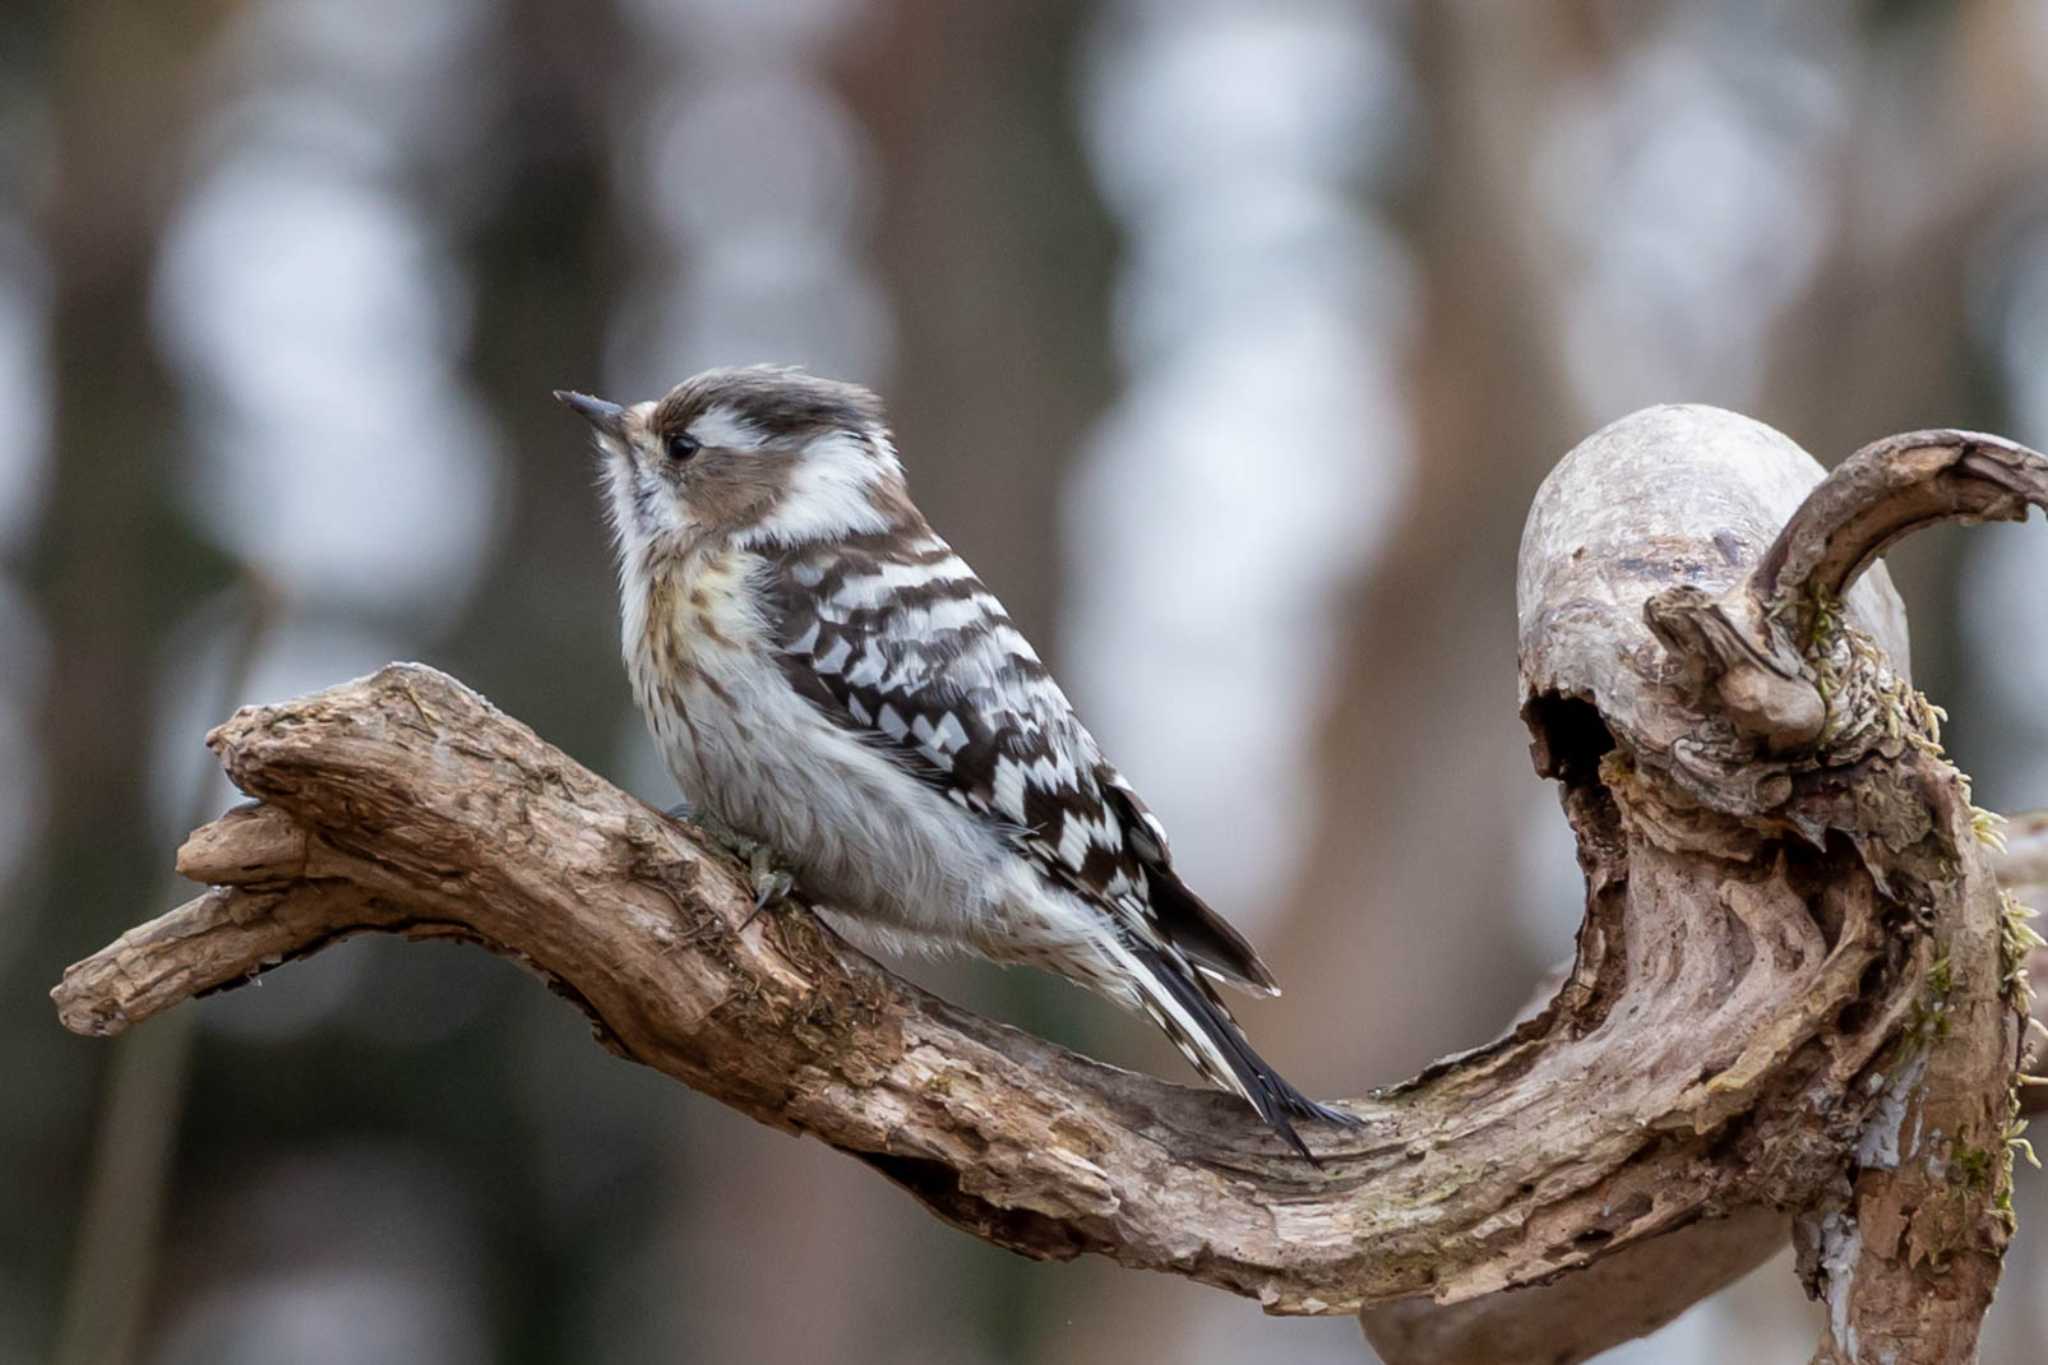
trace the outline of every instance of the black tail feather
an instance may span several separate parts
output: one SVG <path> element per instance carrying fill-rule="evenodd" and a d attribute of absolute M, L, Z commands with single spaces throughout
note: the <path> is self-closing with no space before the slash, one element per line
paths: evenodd
<path fill-rule="evenodd" d="M 1174 951 L 1132 944 L 1130 952 L 1144 970 L 1146 985 L 1155 987 L 1165 999 L 1148 1003 L 1148 1011 L 1199 1071 L 1215 1083 L 1242 1095 L 1269 1126 L 1312 1164 L 1320 1164 L 1295 1129 L 1295 1118 L 1350 1127 L 1360 1122 L 1355 1116 L 1308 1099 L 1252 1049 L 1214 989 Z M 1202 1037 L 1188 1038 L 1179 1020 L 1190 1020 Z"/>

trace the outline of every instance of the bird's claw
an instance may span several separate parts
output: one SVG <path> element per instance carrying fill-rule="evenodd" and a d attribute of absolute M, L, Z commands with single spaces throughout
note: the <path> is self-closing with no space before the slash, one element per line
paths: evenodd
<path fill-rule="evenodd" d="M 773 851 L 765 844 L 756 842 L 747 859 L 750 881 L 755 893 L 755 908 L 748 918 L 747 925 L 772 904 L 785 900 L 795 888 L 796 880 L 792 873 L 778 863 Z"/>
<path fill-rule="evenodd" d="M 743 864 L 754 895 L 754 908 L 739 928 L 744 932 L 764 910 L 789 897 L 796 887 L 796 877 L 779 859 L 774 849 L 766 843 L 738 831 L 706 812 L 698 811 L 684 803 L 667 810 L 671 817 L 692 824 Z"/>

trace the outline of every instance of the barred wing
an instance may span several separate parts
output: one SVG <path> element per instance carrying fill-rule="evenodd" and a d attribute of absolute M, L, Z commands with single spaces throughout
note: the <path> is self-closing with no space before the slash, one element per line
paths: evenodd
<path fill-rule="evenodd" d="M 1030 644 L 971 570 L 935 533 L 917 530 L 794 548 L 771 565 L 781 667 L 792 685 L 830 719 L 884 749 L 963 808 L 1000 826 L 1048 879 L 1102 904 L 1142 938 L 1163 938 L 1210 974 L 1265 994 L 1277 988 L 1249 944 L 1173 873 L 1163 829 L 1097 748 Z"/>

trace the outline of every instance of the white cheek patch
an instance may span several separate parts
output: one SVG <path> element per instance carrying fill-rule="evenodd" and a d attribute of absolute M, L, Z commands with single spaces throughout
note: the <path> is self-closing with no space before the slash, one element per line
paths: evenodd
<path fill-rule="evenodd" d="M 813 439 L 791 467 L 788 486 L 768 517 L 735 539 L 743 547 L 839 538 L 886 531 L 890 523 L 872 496 L 887 467 L 859 435 L 841 430 Z"/>
<path fill-rule="evenodd" d="M 691 423 L 687 433 L 704 447 L 747 450 L 758 448 L 763 440 L 763 433 L 728 405 L 720 404 L 711 407 Z"/>
<path fill-rule="evenodd" d="M 602 479 L 607 495 L 608 518 L 622 554 L 631 555 L 641 548 L 654 528 L 650 523 L 649 509 L 641 489 L 641 478 L 630 455 L 619 449 L 617 442 L 607 439 L 605 443 Z"/>
<path fill-rule="evenodd" d="M 620 556 L 622 573 L 627 562 L 643 556 L 658 537 L 684 529 L 688 521 L 687 510 L 678 504 L 671 491 L 645 469 L 642 451 L 656 403 L 650 400 L 627 408 L 626 433 L 622 438 L 599 432 L 596 442 L 603 456 L 602 480 L 608 492 L 608 509 Z"/>

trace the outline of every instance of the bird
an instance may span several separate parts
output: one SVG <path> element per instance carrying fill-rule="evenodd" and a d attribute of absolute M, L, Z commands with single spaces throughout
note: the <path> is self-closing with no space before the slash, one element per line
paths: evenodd
<path fill-rule="evenodd" d="M 857 947 L 896 954 L 970 953 L 1053 972 L 1153 1021 L 1206 1080 L 1239 1096 L 1296 1151 L 1315 1163 L 1296 1121 L 1355 1125 L 1354 1116 L 1307 1098 L 1253 1050 L 1216 988 L 1277 996 L 1277 983 L 1250 943 L 1188 886 L 1174 867 L 1164 827 L 1103 753 L 1036 652 L 997 599 L 914 505 L 881 400 L 871 390 L 786 366 L 707 369 L 652 400 L 623 405 L 565 389 L 553 395 L 591 427 L 617 562 L 624 657 L 633 695 L 693 817 L 750 861 L 764 902 L 797 882 L 830 925 Z"/>

